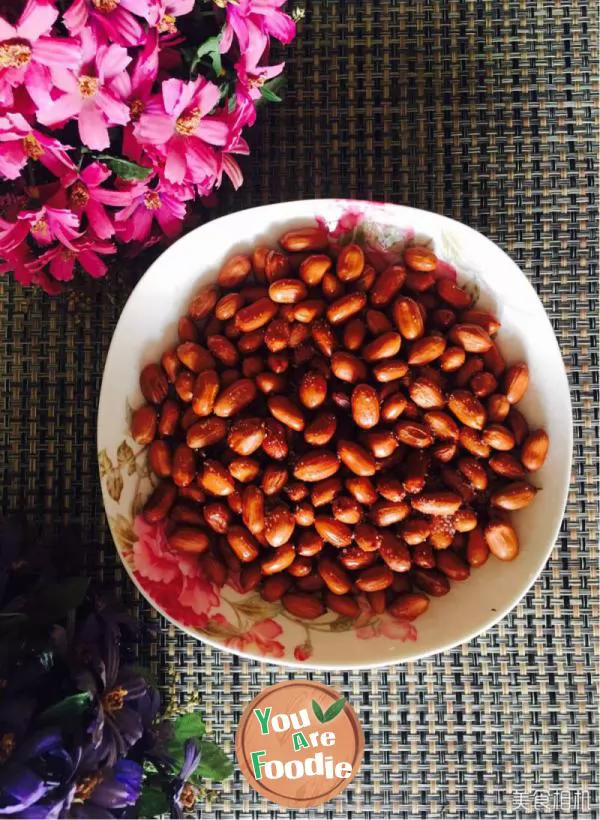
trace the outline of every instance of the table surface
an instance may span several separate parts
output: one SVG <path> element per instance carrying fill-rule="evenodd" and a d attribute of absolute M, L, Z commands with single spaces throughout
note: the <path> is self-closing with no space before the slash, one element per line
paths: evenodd
<path fill-rule="evenodd" d="M 371 672 L 314 674 L 347 695 L 359 713 L 367 740 L 362 772 L 346 792 L 330 804 L 310 812 L 281 812 L 250 790 L 239 774 L 219 787 L 205 818 L 324 817 L 382 818 L 597 817 L 597 635 L 598 409 L 597 232 L 597 27 L 596 4 L 575 0 L 447 0 L 443 3 L 345 0 L 310 0 L 296 44 L 290 49 L 286 102 L 264 108 L 252 136 L 252 155 L 244 164 L 246 184 L 238 193 L 224 192 L 218 212 L 302 197 L 348 196 L 392 201 L 441 212 L 472 225 L 501 245 L 530 277 L 548 312 L 562 350 L 571 385 L 575 430 L 573 477 L 565 519 L 553 555 L 537 584 L 512 614 L 475 641 L 424 661 Z M 221 653 L 189 638 L 158 618 L 136 595 L 117 562 L 102 509 L 95 448 L 96 410 L 103 364 L 116 321 L 132 285 L 130 269 L 115 269 L 98 289 L 50 300 L 4 281 L 0 286 L 0 488 L 3 510 L 26 510 L 49 531 L 67 523 L 80 526 L 87 546 L 83 557 L 90 572 L 118 589 L 155 633 L 144 640 L 143 651 L 181 703 L 199 702 L 211 732 L 230 754 L 242 706 L 265 686 L 286 678 L 288 672 Z"/>

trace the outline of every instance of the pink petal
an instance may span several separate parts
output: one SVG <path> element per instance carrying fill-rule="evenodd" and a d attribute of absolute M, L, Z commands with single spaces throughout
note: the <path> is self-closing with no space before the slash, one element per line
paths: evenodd
<path fill-rule="evenodd" d="M 381 634 L 388 638 L 403 641 L 409 640 L 416 641 L 417 633 L 416 629 L 412 623 L 406 620 L 389 618 L 382 618 L 381 625 Z"/>
<path fill-rule="evenodd" d="M 239 165 L 230 155 L 224 154 L 222 159 L 223 169 L 231 181 L 235 190 L 239 189 L 243 183 L 243 175 Z"/>
<path fill-rule="evenodd" d="M 268 45 L 268 36 L 256 25 L 250 20 L 246 20 L 249 39 L 248 47 L 243 50 L 242 59 L 247 68 L 250 73 L 258 73 L 256 68 Z"/>
<path fill-rule="evenodd" d="M 145 207 L 141 207 L 137 213 L 134 224 L 132 226 L 132 238 L 139 241 L 145 240 L 149 235 L 151 230 L 153 219 L 153 212 Z"/>
<path fill-rule="evenodd" d="M 120 191 L 103 188 L 96 188 L 93 193 L 92 196 L 94 200 L 104 205 L 120 207 L 126 206 L 131 202 L 132 196 L 131 191 Z"/>
<path fill-rule="evenodd" d="M 204 86 L 200 88 L 195 96 L 195 107 L 200 108 L 200 113 L 203 117 L 215 108 L 220 98 L 220 91 L 217 86 L 209 82 L 207 82 Z"/>
<path fill-rule="evenodd" d="M 148 85 L 147 92 L 149 92 L 152 84 L 157 77 L 159 65 L 159 50 L 158 46 L 159 38 L 158 34 L 155 30 L 148 33 L 146 42 L 143 49 L 136 59 L 131 76 L 131 84 L 136 90 L 140 90 L 142 86 Z"/>
<path fill-rule="evenodd" d="M 282 628 L 278 623 L 271 619 L 266 619 L 259 622 L 254 625 L 251 630 L 251 634 L 265 641 L 269 641 L 278 636 L 283 632 Z"/>
<path fill-rule="evenodd" d="M 216 117 L 207 116 L 202 119 L 195 133 L 195 135 L 211 145 L 225 145 L 229 139 L 230 129 L 228 124 L 224 121 Z"/>
<path fill-rule="evenodd" d="M 30 62 L 25 75 L 25 83 L 29 94 L 35 105 L 38 109 L 46 107 L 49 103 L 50 92 L 52 83 L 49 69 L 36 62 Z"/>
<path fill-rule="evenodd" d="M 107 239 L 114 235 L 115 230 L 114 226 L 103 205 L 91 199 L 90 199 L 85 210 L 89 223 L 96 234 L 101 239 Z"/>
<path fill-rule="evenodd" d="M 105 115 L 111 125 L 113 124 L 124 125 L 128 123 L 130 119 L 130 111 L 128 106 L 124 103 L 119 101 L 109 92 L 102 89 L 97 94 L 95 98 L 95 102 Z"/>
<path fill-rule="evenodd" d="M 118 7 L 108 15 L 99 14 L 95 18 L 105 32 L 107 37 L 112 41 L 116 40 L 121 44 L 128 46 L 136 46 L 141 44 L 144 40 L 144 32 L 138 20 L 129 12 L 122 8 Z"/>
<path fill-rule="evenodd" d="M 64 258 L 62 253 L 59 250 L 51 261 L 49 266 L 52 276 L 59 281 L 68 281 L 72 279 L 74 274 L 74 264 L 75 260 L 73 256 L 71 256 Z"/>
<path fill-rule="evenodd" d="M 161 88 L 162 97 L 165 111 L 173 117 L 178 117 L 190 103 L 196 92 L 199 81 L 191 82 L 184 82 L 177 79 L 173 78 L 163 82 Z"/>
<path fill-rule="evenodd" d="M 162 145 L 167 142 L 172 135 L 174 128 L 174 124 L 171 118 L 165 114 L 143 114 L 140 119 L 138 124 L 135 128 L 136 135 L 141 142 L 148 142 L 157 145 Z"/>
<path fill-rule="evenodd" d="M 156 215 L 157 221 L 165 234 L 169 238 L 174 238 L 177 234 L 181 232 L 182 226 L 182 220 L 173 214 L 168 208 L 162 207 L 156 211 Z"/>
<path fill-rule="evenodd" d="M 249 32 L 245 21 L 243 21 L 237 12 L 231 5 L 227 5 L 227 22 L 230 24 L 234 31 L 239 43 L 241 51 L 246 51 L 249 46 Z"/>
<path fill-rule="evenodd" d="M 29 0 L 22 14 L 17 27 L 17 31 L 18 37 L 31 41 L 35 41 L 43 34 L 48 32 L 58 17 L 59 13 L 52 3 L 42 0 Z"/>
<path fill-rule="evenodd" d="M 50 71 L 52 81 L 55 87 L 67 93 L 78 94 L 79 92 L 79 86 L 77 78 L 71 70 L 57 66 L 53 66 Z"/>
<path fill-rule="evenodd" d="M 32 51 L 34 59 L 41 64 L 48 66 L 77 67 L 80 61 L 80 49 L 77 44 L 50 37 L 41 37 L 34 45 Z"/>
<path fill-rule="evenodd" d="M 112 78 L 109 88 L 120 98 L 123 99 L 128 99 L 132 93 L 132 83 L 131 78 L 128 73 L 124 71 Z"/>
<path fill-rule="evenodd" d="M 108 47 L 99 48 L 97 59 L 98 73 L 101 80 L 109 79 L 125 71 L 132 59 L 129 55 L 126 48 L 114 44 Z"/>
<path fill-rule="evenodd" d="M 219 49 L 222 54 L 227 53 L 231 47 L 233 41 L 233 37 L 234 33 L 232 27 L 228 22 L 224 28 L 223 27 L 221 38 L 219 45 Z"/>
<path fill-rule="evenodd" d="M 194 7 L 195 0 L 171 0 L 167 4 L 169 12 L 175 16 L 182 16 L 191 13 Z"/>
<path fill-rule="evenodd" d="M 272 10 L 269 14 L 265 16 L 265 21 L 264 26 L 267 31 L 283 43 L 288 43 L 292 41 L 296 34 L 296 24 L 292 19 L 282 12 L 277 10 Z"/>
<path fill-rule="evenodd" d="M 88 19 L 88 10 L 86 0 L 74 0 L 68 9 L 63 13 L 63 20 L 67 28 L 72 35 L 78 34 L 85 25 Z"/>
<path fill-rule="evenodd" d="M 82 109 L 82 100 L 79 95 L 71 94 L 65 94 L 53 101 L 45 109 L 38 111 L 37 118 L 40 123 L 50 126 L 63 122 L 77 115 Z"/>
<path fill-rule="evenodd" d="M 111 173 L 107 166 L 100 162 L 93 162 L 80 173 L 82 181 L 89 187 L 96 187 L 100 185 L 110 177 Z"/>
<path fill-rule="evenodd" d="M 87 147 L 96 150 L 104 150 L 110 147 L 110 141 L 107 127 L 102 112 L 93 104 L 83 106 L 79 116 L 79 134 L 82 141 Z"/>
<path fill-rule="evenodd" d="M 0 150 L 0 175 L 9 180 L 13 180 L 19 178 L 22 168 L 27 164 L 27 158 L 25 154 L 21 142 L 11 145 L 3 146 Z"/>
<path fill-rule="evenodd" d="M 120 5 L 129 11 L 148 20 L 150 11 L 148 0 L 120 0 Z"/>
<path fill-rule="evenodd" d="M 165 171 L 165 177 L 170 181 L 174 183 L 179 183 L 183 181 L 186 175 L 187 167 L 184 144 L 182 140 L 175 139 L 170 142 L 167 152 Z"/>
<path fill-rule="evenodd" d="M 101 278 L 107 273 L 107 266 L 101 258 L 97 254 L 90 250 L 84 250 L 80 252 L 78 259 L 85 271 L 94 278 Z"/>
<path fill-rule="evenodd" d="M 191 178 L 196 183 L 202 183 L 206 177 L 215 177 L 218 171 L 216 155 L 212 149 L 199 140 L 188 140 L 186 155 L 188 168 L 191 172 Z"/>

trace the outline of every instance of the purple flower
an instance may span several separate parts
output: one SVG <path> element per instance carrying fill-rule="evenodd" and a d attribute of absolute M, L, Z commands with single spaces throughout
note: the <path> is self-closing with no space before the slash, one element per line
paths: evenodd
<path fill-rule="evenodd" d="M 62 808 L 66 795 L 61 793 L 61 785 L 70 783 L 76 771 L 80 756 L 79 750 L 72 754 L 66 749 L 60 732 L 56 728 L 52 727 L 33 734 L 9 753 L 6 764 L 0 769 L 0 815 L 23 817 L 50 817 L 59 815 L 50 813 L 58 807 L 58 812 Z M 37 806 L 34 813 L 32 806 Z"/>
<path fill-rule="evenodd" d="M 140 674 L 128 667 L 120 667 L 120 632 L 116 624 L 97 618 L 88 620 L 76 643 L 76 651 L 87 661 L 87 665 L 76 676 L 80 688 L 91 692 L 95 699 L 98 711 L 93 732 L 96 739 L 98 756 L 101 762 L 113 766 L 118 758 L 127 754 L 131 747 L 141 739 L 154 718 L 158 707 L 158 699 L 155 691 L 149 691 L 148 684 Z"/>
<path fill-rule="evenodd" d="M 118 810 L 135 804 L 139 798 L 142 786 L 143 774 L 141 766 L 133 761 L 121 758 L 113 767 L 104 769 L 85 776 L 78 780 L 74 793 L 68 817 L 77 818 L 113 818 L 112 810 Z"/>
<path fill-rule="evenodd" d="M 191 811 L 195 804 L 198 794 L 196 788 L 188 782 L 189 778 L 193 775 L 199 764 L 201 759 L 201 750 L 193 739 L 189 739 L 185 742 L 184 751 L 184 760 L 180 771 L 178 775 L 172 782 L 171 787 L 170 802 L 171 812 L 174 817 L 179 818 L 183 817 L 183 811 Z"/>

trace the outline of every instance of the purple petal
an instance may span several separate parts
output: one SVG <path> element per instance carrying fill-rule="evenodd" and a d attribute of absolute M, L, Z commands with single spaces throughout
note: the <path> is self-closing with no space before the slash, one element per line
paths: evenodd
<path fill-rule="evenodd" d="M 192 738 L 186 740 L 184 747 L 184 759 L 179 777 L 186 782 L 195 771 L 201 760 L 201 752 L 200 748 Z"/>
<path fill-rule="evenodd" d="M 135 762 L 128 760 L 120 760 L 111 772 L 107 774 L 99 785 L 95 788 L 90 797 L 90 802 L 101 808 L 112 809 L 117 809 L 134 804 L 137 800 L 141 790 L 143 774 L 141 767 Z"/>
<path fill-rule="evenodd" d="M 15 764 L 5 767 L 0 773 L 0 813 L 10 815 L 28 808 L 46 795 L 52 786 L 45 783 L 42 777 L 35 773 L 28 767 Z"/>

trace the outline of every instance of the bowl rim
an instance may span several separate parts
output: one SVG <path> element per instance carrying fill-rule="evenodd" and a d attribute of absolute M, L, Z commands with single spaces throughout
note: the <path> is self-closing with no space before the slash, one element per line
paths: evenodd
<path fill-rule="evenodd" d="M 278 207 L 291 208 L 295 205 L 312 203 L 315 207 L 329 208 L 333 205 L 395 207 L 407 213 L 424 214 L 448 225 L 452 230 L 456 226 L 481 237 L 496 248 L 524 280 L 541 307 L 544 318 L 550 330 L 562 367 L 554 378 L 561 381 L 568 397 L 568 481 L 565 482 L 552 538 L 540 558 L 538 567 L 508 604 L 458 640 L 454 639 L 435 648 L 377 662 L 338 664 L 323 662 L 281 660 L 254 652 L 234 649 L 203 634 L 201 636 L 166 613 L 161 606 L 154 602 L 136 578 L 127 562 L 123 561 L 106 507 L 104 486 L 100 480 L 104 511 L 116 552 L 130 579 L 142 596 L 162 617 L 193 639 L 234 656 L 284 669 L 288 668 L 306 671 L 359 671 L 384 668 L 417 661 L 455 649 L 486 633 L 504 619 L 526 596 L 540 577 L 557 545 L 567 505 L 572 479 L 573 451 L 574 441 L 571 390 L 563 357 L 552 323 L 544 305 L 532 283 L 515 261 L 497 244 L 486 235 L 467 224 L 435 212 L 391 202 L 340 197 L 312 198 L 269 203 L 235 211 L 204 223 L 178 238 L 159 255 L 144 272 L 129 295 L 114 328 L 104 364 L 98 402 L 96 433 L 97 453 L 100 448 L 100 410 L 106 385 L 106 375 L 111 358 L 117 355 L 113 345 L 114 339 L 145 277 L 164 262 L 164 258 L 178 243 L 191 241 L 191 237 L 214 224 L 244 213 L 266 211 Z M 294 219 L 290 214 L 286 219 Z"/>

